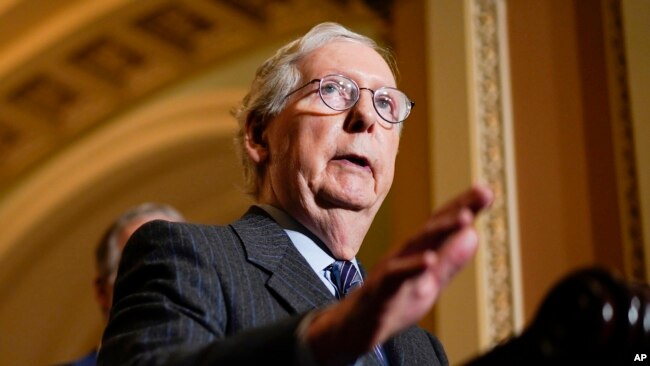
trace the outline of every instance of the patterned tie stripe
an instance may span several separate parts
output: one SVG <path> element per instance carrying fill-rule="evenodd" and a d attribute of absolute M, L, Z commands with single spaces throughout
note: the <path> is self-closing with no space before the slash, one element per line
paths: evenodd
<path fill-rule="evenodd" d="M 363 279 L 353 263 L 349 261 L 336 261 L 330 266 L 331 280 L 335 287 L 337 298 L 341 299 L 351 291 L 363 284 Z M 373 349 L 374 354 L 382 365 L 388 365 L 380 345 L 376 345 Z"/>
<path fill-rule="evenodd" d="M 337 294 L 337 298 L 341 299 L 345 296 L 352 290 L 360 286 L 363 282 L 362 278 L 353 263 L 349 261 L 335 261 L 332 266 L 332 279 L 335 285 Z"/>

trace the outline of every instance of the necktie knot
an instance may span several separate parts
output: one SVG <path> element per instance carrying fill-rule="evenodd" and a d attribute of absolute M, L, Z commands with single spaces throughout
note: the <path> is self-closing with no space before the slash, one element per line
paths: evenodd
<path fill-rule="evenodd" d="M 363 279 L 357 270 L 355 265 L 350 261 L 336 261 L 330 266 L 332 281 L 336 289 L 337 295 L 339 299 L 347 295 L 350 291 L 359 286 L 363 283 Z"/>

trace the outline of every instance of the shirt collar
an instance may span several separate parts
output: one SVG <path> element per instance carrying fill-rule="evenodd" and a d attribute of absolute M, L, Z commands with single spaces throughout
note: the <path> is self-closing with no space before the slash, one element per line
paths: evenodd
<path fill-rule="evenodd" d="M 293 243 L 299 251 L 317 273 L 322 271 L 336 260 L 332 255 L 330 251 L 324 243 L 317 237 L 301 224 L 294 219 L 286 212 L 276 207 L 266 204 L 257 204 L 257 206 L 266 212 L 283 228 L 290 238 Z M 355 257 L 352 261 L 358 269 L 359 268 Z"/>

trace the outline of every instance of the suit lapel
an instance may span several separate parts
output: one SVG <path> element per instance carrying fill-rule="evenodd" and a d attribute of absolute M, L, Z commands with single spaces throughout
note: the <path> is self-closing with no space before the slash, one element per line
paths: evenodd
<path fill-rule="evenodd" d="M 302 313 L 330 304 L 336 300 L 292 243 L 282 228 L 261 209 L 254 206 L 239 220 L 230 225 L 241 240 L 248 261 L 268 272 L 270 276 L 266 284 L 271 294 L 290 307 L 294 313 Z M 415 358 L 427 365 L 440 365 L 437 359 L 431 356 L 431 343 L 422 331 L 412 327 L 385 342 L 382 346 L 391 365 L 421 364 L 417 362 L 409 362 L 414 355 L 421 355 Z M 365 278 L 365 270 L 361 267 L 362 274 Z"/>
<path fill-rule="evenodd" d="M 258 207 L 251 207 L 247 213 L 239 220 L 231 225 L 239 237 L 246 253 L 247 260 L 271 273 L 266 285 L 271 292 L 285 303 L 296 313 L 302 313 L 325 305 L 335 300 L 332 295 L 292 243 L 282 228 Z"/>

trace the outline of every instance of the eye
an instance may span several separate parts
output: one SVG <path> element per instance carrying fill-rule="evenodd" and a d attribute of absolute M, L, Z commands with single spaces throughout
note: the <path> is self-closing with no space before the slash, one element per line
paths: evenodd
<path fill-rule="evenodd" d="M 342 94 L 342 89 L 341 85 L 340 85 L 334 81 L 331 81 L 327 80 L 322 83 L 320 91 L 323 96 L 332 95 L 338 95 Z"/>
<path fill-rule="evenodd" d="M 375 99 L 375 106 L 380 110 L 389 114 L 392 114 L 395 109 L 395 104 L 393 99 L 388 95 L 377 95 Z"/>

